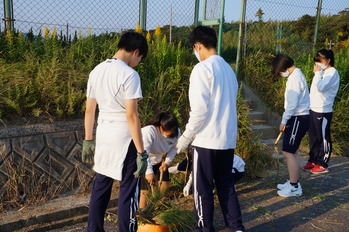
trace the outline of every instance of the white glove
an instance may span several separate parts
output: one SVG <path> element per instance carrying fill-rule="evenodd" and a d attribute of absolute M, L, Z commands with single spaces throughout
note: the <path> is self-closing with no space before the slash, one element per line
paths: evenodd
<path fill-rule="evenodd" d="M 191 139 L 188 138 L 183 135 L 178 139 L 177 146 L 176 145 L 177 149 L 177 154 L 183 153 L 188 148 L 191 143 Z"/>
<path fill-rule="evenodd" d="M 186 196 L 184 197 L 189 196 L 191 187 L 191 183 L 188 182 L 184 188 L 183 189 L 183 195 Z"/>

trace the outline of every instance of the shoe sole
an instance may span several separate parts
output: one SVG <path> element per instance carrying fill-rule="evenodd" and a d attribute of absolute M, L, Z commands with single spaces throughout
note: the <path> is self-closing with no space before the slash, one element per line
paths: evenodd
<path fill-rule="evenodd" d="M 279 196 L 286 197 L 297 197 L 302 196 L 302 194 L 298 194 L 289 196 L 287 195 L 283 195 L 278 193 Z"/>
<path fill-rule="evenodd" d="M 316 172 L 310 171 L 312 173 L 317 175 L 318 174 L 322 174 L 327 173 L 330 171 L 327 169 L 325 170 L 320 172 Z"/>

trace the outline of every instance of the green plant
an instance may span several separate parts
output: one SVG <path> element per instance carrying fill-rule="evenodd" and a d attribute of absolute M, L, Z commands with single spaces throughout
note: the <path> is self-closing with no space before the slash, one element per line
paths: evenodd
<path fill-rule="evenodd" d="M 164 225 L 168 226 L 171 232 L 192 231 L 195 229 L 195 220 L 193 211 L 187 210 L 179 209 L 174 200 L 171 200 L 163 195 L 165 194 L 158 189 L 160 188 L 152 187 L 152 193 L 148 194 L 147 201 L 147 206 L 139 212 L 138 219 L 141 224 L 146 223 L 153 224 Z"/>

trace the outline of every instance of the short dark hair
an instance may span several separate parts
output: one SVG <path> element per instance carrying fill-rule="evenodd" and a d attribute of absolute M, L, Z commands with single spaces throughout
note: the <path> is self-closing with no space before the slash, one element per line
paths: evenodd
<path fill-rule="evenodd" d="M 321 59 L 330 59 L 329 65 L 330 64 L 333 68 L 334 64 L 334 54 L 332 50 L 322 49 L 318 51 L 317 51 L 316 55 L 314 57 L 314 62 L 321 62 Z"/>
<path fill-rule="evenodd" d="M 273 59 L 272 64 L 272 72 L 274 76 L 279 76 L 280 74 L 280 72 L 285 72 L 286 70 L 294 65 L 294 60 L 288 56 L 281 54 L 279 54 Z"/>
<path fill-rule="evenodd" d="M 162 127 L 164 131 L 170 131 L 171 133 L 170 138 L 173 138 L 178 137 L 178 133 L 179 123 L 175 115 L 167 111 L 163 111 L 154 116 L 144 126 L 151 125 L 158 127 Z"/>
<path fill-rule="evenodd" d="M 142 34 L 135 32 L 127 32 L 123 34 L 122 35 L 118 43 L 118 48 L 126 50 L 128 52 L 132 52 L 136 50 L 137 49 L 139 49 L 139 55 L 143 55 L 143 59 L 144 58 L 147 56 L 148 50 L 148 46 L 147 42 L 145 38 Z"/>
<path fill-rule="evenodd" d="M 189 42 L 190 42 L 190 46 L 193 47 L 196 42 L 200 42 L 202 44 L 207 48 L 216 48 L 217 46 L 217 37 L 216 33 L 214 29 L 206 26 L 198 26 L 194 28 L 190 35 Z"/>

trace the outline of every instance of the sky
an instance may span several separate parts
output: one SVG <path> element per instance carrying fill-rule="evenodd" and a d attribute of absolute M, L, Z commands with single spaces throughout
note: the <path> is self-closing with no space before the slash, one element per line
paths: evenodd
<path fill-rule="evenodd" d="M 29 0 L 13 0 L 14 8 L 15 26 L 19 31 L 27 32 L 31 27 L 35 31 L 42 30 L 44 26 L 52 30 L 54 27 L 65 32 L 68 24 L 68 29 L 69 33 L 80 29 L 82 34 L 87 34 L 87 28 L 91 27 L 93 33 L 98 34 L 107 31 L 118 31 L 126 29 L 135 28 L 138 21 L 139 14 L 138 10 L 139 6 L 139 0 Z M 247 0 L 246 15 L 246 20 L 257 20 L 255 14 L 260 7 L 264 13 L 263 20 L 291 20 L 296 19 L 305 14 L 316 15 L 317 0 Z M 172 21 L 173 25 L 178 26 L 189 25 L 193 24 L 194 14 L 194 0 L 148 0 L 148 4 L 147 29 L 153 29 L 158 25 L 162 26 L 171 24 L 170 10 L 172 5 Z M 239 21 L 241 4 L 242 0 L 225 0 L 225 22 Z M 342 10 L 349 7 L 349 0 L 323 0 L 322 14 L 335 14 Z M 220 5 L 221 0 L 207 0 L 208 11 L 208 16 L 219 17 Z M 4 0 L 2 0 L 0 6 L 0 17 L 4 17 L 3 4 Z M 200 10 L 200 19 L 202 18 L 203 12 L 203 0 L 201 0 Z M 3 31 L 4 25 L 1 20 L 1 28 Z"/>

